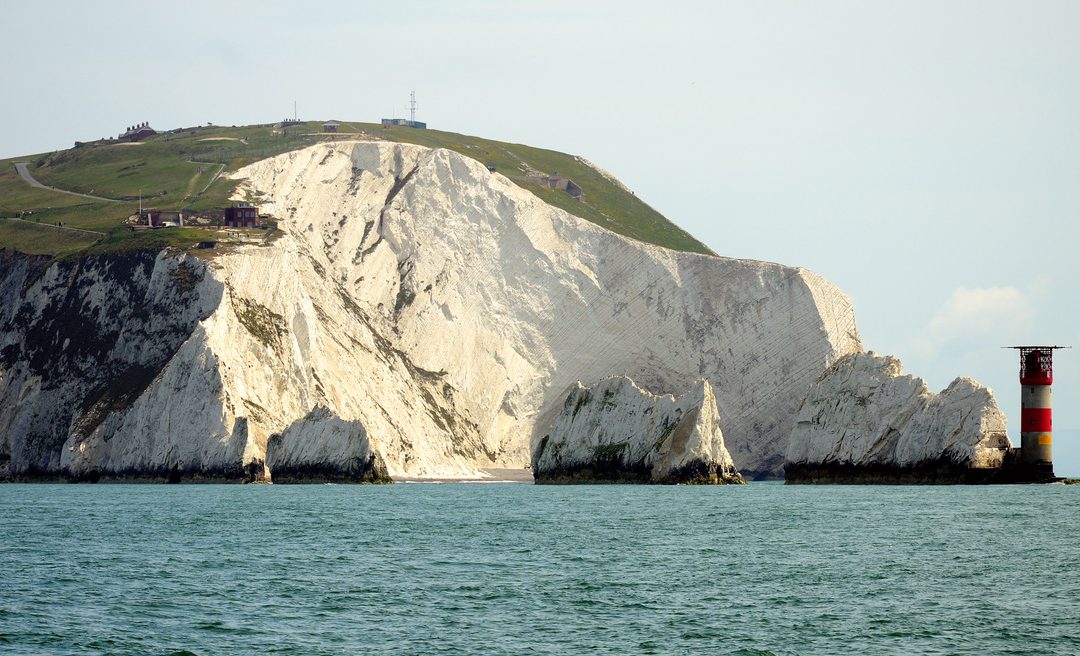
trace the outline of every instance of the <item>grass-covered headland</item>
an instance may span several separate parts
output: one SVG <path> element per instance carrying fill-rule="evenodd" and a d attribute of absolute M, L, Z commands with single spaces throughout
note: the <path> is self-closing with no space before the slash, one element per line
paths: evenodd
<path fill-rule="evenodd" d="M 28 253 L 62 256 L 82 253 L 192 245 L 201 240 L 215 238 L 204 229 L 195 228 L 133 231 L 125 221 L 138 211 L 140 194 L 144 208 L 183 210 L 188 214 L 218 216 L 239 183 L 222 176 L 252 162 L 327 140 L 370 138 L 451 149 L 492 167 L 548 203 L 625 236 L 682 251 L 710 253 L 708 248 L 636 197 L 576 157 L 559 152 L 447 132 L 365 123 L 342 122 L 337 133 L 322 133 L 322 122 L 305 122 L 281 130 L 272 125 L 186 128 L 156 135 L 135 143 L 107 140 L 79 144 L 71 149 L 0 160 L 0 246 Z M 582 189 L 581 199 L 527 180 L 526 176 L 539 173 L 569 178 Z M 31 186 L 19 176 L 14 163 L 25 162 L 29 173 L 45 186 L 98 197 L 94 199 Z"/>

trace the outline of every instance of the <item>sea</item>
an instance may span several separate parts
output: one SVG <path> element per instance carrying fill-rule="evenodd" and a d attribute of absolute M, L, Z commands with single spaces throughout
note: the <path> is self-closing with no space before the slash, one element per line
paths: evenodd
<path fill-rule="evenodd" d="M 733 486 L 550 486 L 454 483 L 374 485 L 0 485 L 0 654 L 212 655 L 217 654 L 1080 654 L 1080 486 L 786 486 L 774 482 Z"/>

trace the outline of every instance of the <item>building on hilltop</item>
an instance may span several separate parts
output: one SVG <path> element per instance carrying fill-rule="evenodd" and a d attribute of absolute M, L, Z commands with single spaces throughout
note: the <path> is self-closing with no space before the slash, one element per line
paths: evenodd
<path fill-rule="evenodd" d="M 142 209 L 139 213 L 140 217 L 146 219 L 146 225 L 151 228 L 176 227 L 184 227 L 184 215 L 182 211 L 176 211 L 152 209 Z"/>
<path fill-rule="evenodd" d="M 258 208 L 249 203 L 239 203 L 232 207 L 225 208 L 225 225 L 229 227 L 246 227 L 253 228 L 257 226 L 258 216 Z"/>
<path fill-rule="evenodd" d="M 384 126 L 401 126 L 422 129 L 426 129 L 426 123 L 409 119 L 389 118 L 383 118 L 380 123 Z"/>
<path fill-rule="evenodd" d="M 324 123 L 322 127 L 324 132 L 328 133 L 332 133 L 337 132 L 338 128 L 340 124 L 336 121 L 331 120 Z"/>
<path fill-rule="evenodd" d="M 134 126 L 130 126 L 122 133 L 117 138 L 131 142 L 136 142 L 158 133 L 149 126 L 147 121 Z"/>
<path fill-rule="evenodd" d="M 545 186 L 565 192 L 576 200 L 581 201 L 582 189 L 578 185 L 568 178 L 556 175 L 535 174 L 526 176 L 525 179 L 528 182 Z"/>
<path fill-rule="evenodd" d="M 287 135 L 292 128 L 298 128 L 303 126 L 303 122 L 295 118 L 286 118 L 281 121 L 273 125 L 273 133 L 280 135 Z"/>
<path fill-rule="evenodd" d="M 384 127 L 393 126 L 401 126 L 422 129 L 426 129 L 426 123 L 415 120 L 417 107 L 415 90 L 410 93 L 409 107 L 410 111 L 410 119 L 386 118 L 381 119 L 381 123 Z"/>

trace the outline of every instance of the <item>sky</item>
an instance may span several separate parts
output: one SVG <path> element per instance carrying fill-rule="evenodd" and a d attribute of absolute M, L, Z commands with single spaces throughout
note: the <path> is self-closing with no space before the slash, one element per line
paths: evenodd
<path fill-rule="evenodd" d="M 418 117 L 434 128 L 580 154 L 615 174 L 646 201 L 722 255 L 772 261 L 812 269 L 833 281 L 853 299 L 865 348 L 895 356 L 937 391 L 964 374 L 994 388 L 1018 444 L 1018 356 L 999 347 L 1023 343 L 1080 345 L 1080 291 L 1076 263 L 1080 198 L 1080 3 L 1068 1 L 797 2 L 571 1 L 345 2 L 63 2 L 43 0 L 4 7 L 6 63 L 0 70 L 0 158 L 42 152 L 121 132 L 128 125 L 146 120 L 157 129 L 203 124 L 238 125 L 276 121 L 293 113 L 294 100 L 300 119 L 374 120 L 407 114 L 409 91 L 416 90 Z M 1080 352 L 1060 350 L 1055 359 L 1055 462 L 1059 473 L 1080 476 Z"/>

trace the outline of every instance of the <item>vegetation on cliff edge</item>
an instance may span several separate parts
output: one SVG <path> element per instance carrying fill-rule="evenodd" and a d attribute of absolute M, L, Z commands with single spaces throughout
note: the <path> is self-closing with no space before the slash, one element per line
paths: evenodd
<path fill-rule="evenodd" d="M 227 207 L 238 183 L 221 176 L 255 161 L 327 140 L 376 139 L 450 149 L 488 165 L 548 203 L 625 236 L 677 250 L 710 254 L 707 247 L 580 158 L 558 152 L 448 132 L 364 123 L 342 122 L 337 133 L 323 133 L 320 122 L 305 122 L 282 131 L 271 125 L 235 127 L 195 127 L 159 134 L 136 143 L 107 140 L 85 143 L 66 150 L 0 160 L 0 246 L 34 254 L 71 255 L 93 247 L 95 252 L 159 247 L 163 245 L 189 246 L 201 238 L 213 239 L 201 230 L 155 230 L 153 236 L 128 230 L 123 222 L 138 210 L 141 195 L 143 207 L 199 213 Z M 580 199 L 525 179 L 536 172 L 570 178 L 583 190 Z M 24 161 L 31 175 L 46 186 L 96 196 L 99 200 L 33 187 L 19 176 L 14 164 Z"/>

